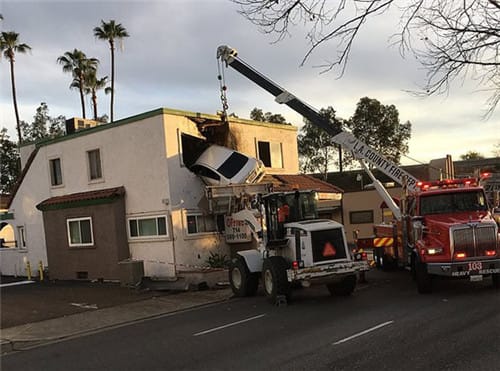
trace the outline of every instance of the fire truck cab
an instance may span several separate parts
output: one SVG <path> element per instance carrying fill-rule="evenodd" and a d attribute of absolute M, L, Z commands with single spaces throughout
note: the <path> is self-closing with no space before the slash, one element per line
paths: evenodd
<path fill-rule="evenodd" d="M 475 179 L 460 179 L 431 182 L 421 182 L 419 186 L 420 190 L 408 198 L 408 213 L 411 217 L 409 240 L 409 245 L 414 247 L 411 257 L 411 267 L 417 282 L 418 290 L 423 293 L 431 291 L 432 276 L 442 276 L 462 278 L 467 278 L 472 281 L 482 281 L 484 276 L 491 276 L 494 286 L 498 288 L 500 272 L 500 257 L 498 227 L 491 215 L 483 188 L 479 187 Z"/>

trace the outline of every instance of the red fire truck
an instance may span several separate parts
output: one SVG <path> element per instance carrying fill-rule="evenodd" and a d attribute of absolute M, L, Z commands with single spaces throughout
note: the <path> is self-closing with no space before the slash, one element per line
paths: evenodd
<path fill-rule="evenodd" d="M 478 186 L 475 178 L 426 182 L 418 182 L 416 192 L 410 192 L 400 205 L 404 216 L 401 221 L 376 225 L 374 242 L 375 260 L 378 266 L 385 268 L 408 265 L 411 269 L 413 276 L 416 280 L 418 291 L 426 294 L 431 291 L 433 276 L 441 276 L 457 278 L 467 278 L 472 281 L 481 281 L 486 276 L 491 276 L 494 287 L 499 288 L 500 264 L 500 253 L 498 228 L 491 215 L 483 188 Z"/>

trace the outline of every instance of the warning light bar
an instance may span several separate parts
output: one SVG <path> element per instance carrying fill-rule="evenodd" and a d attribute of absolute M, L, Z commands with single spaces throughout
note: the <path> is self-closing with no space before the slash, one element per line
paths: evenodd
<path fill-rule="evenodd" d="M 417 187 L 422 191 L 434 189 L 458 188 L 463 187 L 474 186 L 478 185 L 476 178 L 465 178 L 463 179 L 448 179 L 440 181 L 421 181 L 417 182 Z"/>

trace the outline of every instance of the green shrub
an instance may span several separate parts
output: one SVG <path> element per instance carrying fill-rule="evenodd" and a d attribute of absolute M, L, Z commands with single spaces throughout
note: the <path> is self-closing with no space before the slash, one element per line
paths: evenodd
<path fill-rule="evenodd" d="M 208 258 L 206 262 L 209 266 L 211 268 L 227 268 L 229 264 L 230 261 L 226 255 L 215 252 L 210 252 L 210 256 Z"/>

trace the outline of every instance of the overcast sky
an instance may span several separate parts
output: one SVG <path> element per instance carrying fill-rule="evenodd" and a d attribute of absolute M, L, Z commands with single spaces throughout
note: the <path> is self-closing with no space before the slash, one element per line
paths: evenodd
<path fill-rule="evenodd" d="M 345 74 L 339 79 L 335 72 L 320 74 L 316 67 L 332 57 L 336 44 L 323 45 L 302 68 L 300 63 L 308 48 L 302 31 L 295 28 L 291 38 L 275 44 L 272 36 L 264 34 L 237 13 L 237 6 L 228 0 L 96 1 L 77 0 L 53 1 L 0 0 L 1 31 L 17 31 L 21 40 L 32 47 L 31 53 L 17 56 L 15 65 L 17 94 L 21 119 L 30 123 L 40 102 L 47 102 L 51 116 L 81 117 L 81 110 L 78 92 L 69 88 L 71 76 L 62 72 L 61 66 L 56 63 L 58 57 L 76 48 L 100 60 L 99 75 L 110 75 L 109 50 L 108 44 L 93 37 L 93 28 L 112 18 L 124 26 L 130 35 L 116 53 L 115 120 L 163 107 L 213 114 L 221 108 L 217 74 L 216 50 L 219 45 L 226 44 L 236 48 L 243 60 L 315 108 L 334 106 L 339 117 L 350 118 L 359 99 L 366 96 L 397 107 L 402 122 L 409 120 L 412 124 L 409 156 L 422 162 L 450 154 L 456 160 L 470 149 L 492 158 L 495 144 L 500 143 L 500 108 L 488 121 L 482 120 L 488 95 L 471 84 L 457 85 L 448 96 L 417 98 L 407 93 L 423 83 L 424 73 L 412 58 L 401 59 L 397 49 L 389 46 L 388 37 L 396 31 L 397 22 L 386 16 L 370 23 L 356 42 Z M 275 103 L 272 96 L 233 70 L 225 70 L 229 111 L 247 119 L 253 107 L 284 115 L 293 125 L 302 126 L 302 119 L 289 108 Z M 3 57 L 0 61 L 1 94 L 0 98 L 1 126 L 8 128 L 12 139 L 17 140 L 10 85 L 9 65 Z M 109 112 L 109 97 L 100 92 L 98 107 L 99 115 Z M 415 164 L 411 159 L 402 158 L 403 164 Z M 86 116 L 92 116 L 89 101 Z"/>

